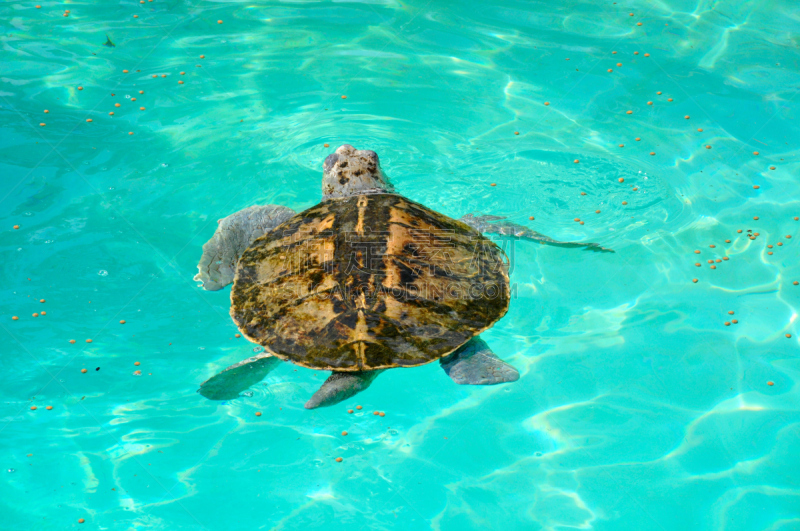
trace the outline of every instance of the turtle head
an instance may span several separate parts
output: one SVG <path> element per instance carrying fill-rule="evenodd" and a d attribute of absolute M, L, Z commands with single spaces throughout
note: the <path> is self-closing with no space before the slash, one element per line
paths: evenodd
<path fill-rule="evenodd" d="M 393 193 L 393 188 L 381 170 L 378 155 L 372 150 L 356 150 L 353 146 L 346 144 L 341 146 L 333 153 L 326 158 L 323 164 L 324 173 L 322 183 L 323 200 L 363 194 L 384 193 Z"/>

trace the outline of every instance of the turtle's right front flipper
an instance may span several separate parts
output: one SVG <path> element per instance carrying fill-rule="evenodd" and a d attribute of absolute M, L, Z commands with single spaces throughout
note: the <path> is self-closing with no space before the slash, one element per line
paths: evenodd
<path fill-rule="evenodd" d="M 472 214 L 468 214 L 460 218 L 460 220 L 480 232 L 487 234 L 495 234 L 528 240 L 537 241 L 542 244 L 571 248 L 580 247 L 590 251 L 614 252 L 612 249 L 606 248 L 596 243 L 572 242 L 565 242 L 556 240 L 518 224 L 512 222 L 504 221 L 504 217 L 487 215 L 477 216 Z"/>
<path fill-rule="evenodd" d="M 499 358 L 480 337 L 476 336 L 454 352 L 440 359 L 440 365 L 455 383 L 462 385 L 491 385 L 519 380 L 519 374 L 516 369 Z"/>
<path fill-rule="evenodd" d="M 267 353 L 261 353 L 231 366 L 201 384 L 198 392 L 206 398 L 213 400 L 230 400 L 238 397 L 240 393 L 259 382 L 282 361 L 278 358 Z"/>
<path fill-rule="evenodd" d="M 378 370 L 351 372 L 333 372 L 331 375 L 305 405 L 306 409 L 329 406 L 336 404 L 368 388 L 376 376 L 384 370 L 380 369 Z"/>
<path fill-rule="evenodd" d="M 218 290 L 233 282 L 237 263 L 243 253 L 255 239 L 276 227 L 292 217 L 295 213 L 292 209 L 277 205 L 251 206 L 218 221 L 217 229 L 213 236 L 203 247 L 203 254 L 198 266 L 199 272 L 193 279 L 203 283 L 202 287 L 207 290 Z"/>

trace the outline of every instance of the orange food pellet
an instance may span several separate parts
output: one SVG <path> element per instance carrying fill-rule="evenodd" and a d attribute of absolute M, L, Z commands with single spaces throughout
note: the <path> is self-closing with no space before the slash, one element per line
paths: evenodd
<path fill-rule="evenodd" d="M 130 135 L 131 135 L 135 134 L 132 132 L 127 133 Z"/>
<path fill-rule="evenodd" d="M 715 248 L 715 245 L 714 244 L 710 244 L 709 247 L 711 248 Z"/>
<path fill-rule="evenodd" d="M 114 112 L 109 112 L 109 115 L 113 116 L 114 114 Z"/>
<path fill-rule="evenodd" d="M 38 124 L 42 127 L 43 127 L 47 124 L 43 123 Z"/>
<path fill-rule="evenodd" d="M 19 225 L 15 225 L 14 224 L 13 229 L 17 230 L 19 229 Z"/>
<path fill-rule="evenodd" d="M 699 132 L 703 132 L 703 129 L 702 128 L 698 128 L 697 131 Z"/>
<path fill-rule="evenodd" d="M 575 218 L 574 220 L 575 222 L 579 222 L 580 220 L 579 218 Z"/>
<path fill-rule="evenodd" d="M 136 366 L 138 366 L 141 364 L 139 363 L 141 362 L 138 361 L 134 362 L 135 367 Z"/>
<path fill-rule="evenodd" d="M 700 267 L 701 267 L 701 264 L 699 263 L 695 263 L 695 266 Z"/>
<path fill-rule="evenodd" d="M 790 235 L 786 235 L 786 238 L 791 239 L 792 236 Z"/>
<path fill-rule="evenodd" d="M 342 431 L 341 435 L 343 436 L 347 436 L 348 434 L 348 432 L 346 431 Z"/>
<path fill-rule="evenodd" d="M 143 111 L 145 110 L 145 107 L 140 107 L 140 110 Z"/>
<path fill-rule="evenodd" d="M 794 217 L 793 219 L 796 221 L 800 220 L 800 217 Z"/>
<path fill-rule="evenodd" d="M 661 95 L 662 93 L 663 92 L 659 91 L 658 90 L 657 95 Z"/>
<path fill-rule="evenodd" d="M 638 22 L 637 25 L 638 26 L 642 26 L 642 22 Z"/>
<path fill-rule="evenodd" d="M 352 414 L 354 411 L 352 409 L 348 409 L 350 410 L 347 410 L 348 414 Z"/>
<path fill-rule="evenodd" d="M 713 147 L 710 145 L 706 145 L 705 147 L 706 149 L 710 149 Z"/>
<path fill-rule="evenodd" d="M 68 343 L 75 344 L 76 342 L 76 340 L 72 339 L 68 341 L 70 342 Z"/>
<path fill-rule="evenodd" d="M 728 311 L 729 316 L 730 315 L 734 315 L 734 311 Z"/>
<path fill-rule="evenodd" d="M 710 268 L 712 269 L 716 269 L 716 265 L 711 265 Z"/>
<path fill-rule="evenodd" d="M 777 168 L 774 166 L 770 166 L 769 168 L 770 170 L 774 170 Z"/>
<path fill-rule="evenodd" d="M 236 338 L 240 338 L 241 336 L 241 334 L 237 333 L 235 335 Z"/>
<path fill-rule="evenodd" d="M 690 119 L 690 117 L 691 116 L 687 115 L 686 114 L 685 119 Z"/>
<path fill-rule="evenodd" d="M 33 313 L 32 315 L 33 317 L 37 317 L 40 315 L 37 313 Z"/>
<path fill-rule="evenodd" d="M 619 144 L 619 147 L 622 147 L 620 148 L 624 147 L 624 144 Z"/>
<path fill-rule="evenodd" d="M 549 106 L 550 104 L 550 102 L 544 102 L 545 107 L 546 106 Z"/>
<path fill-rule="evenodd" d="M 611 69 L 606 70 L 609 72 L 613 72 L 613 70 Z"/>
<path fill-rule="evenodd" d="M 649 105 L 653 105 L 653 102 L 652 101 L 648 101 L 647 104 Z"/>
<path fill-rule="evenodd" d="M 621 67 L 622 65 L 621 63 L 617 63 L 616 65 L 617 67 Z"/>
<path fill-rule="evenodd" d="M 655 155 L 655 152 L 650 152 L 650 155 L 653 156 Z"/>
<path fill-rule="evenodd" d="M 185 71 L 181 71 L 180 74 L 181 75 L 185 75 Z"/>
<path fill-rule="evenodd" d="M 373 415 L 378 416 L 379 414 L 379 413 L 377 410 L 373 412 Z"/>
<path fill-rule="evenodd" d="M 645 57 L 649 57 L 650 55 L 649 53 L 645 53 L 644 55 Z"/>
<path fill-rule="evenodd" d="M 115 103 L 115 107 L 119 107 L 122 105 L 119 103 Z"/>
<path fill-rule="evenodd" d="M 759 189 L 761 187 L 758 185 L 753 185 L 754 190 L 755 189 Z"/>
<path fill-rule="evenodd" d="M 699 254 L 702 252 L 699 250 L 695 250 L 694 252 L 695 254 Z"/>
<path fill-rule="evenodd" d="M 667 101 L 672 102 L 673 100 L 673 98 L 668 98 Z"/>
<path fill-rule="evenodd" d="M 357 410 L 361 410 L 362 408 L 362 406 L 358 405 L 356 407 Z"/>
<path fill-rule="evenodd" d="M 347 99 L 347 96 L 346 95 L 342 95 L 341 98 L 342 99 Z"/>
<path fill-rule="evenodd" d="M 218 24 L 222 24 L 223 22 L 222 20 L 218 20 L 217 22 Z"/>
<path fill-rule="evenodd" d="M 496 187 L 496 183 L 491 183 L 490 186 L 494 187 L 495 185 Z"/>
<path fill-rule="evenodd" d="M 725 243 L 729 243 L 732 241 L 728 239 L 727 240 L 726 238 Z"/>
<path fill-rule="evenodd" d="M 41 7 L 40 5 L 36 5 L 35 7 L 36 9 L 40 9 Z"/>
<path fill-rule="evenodd" d="M 86 343 L 92 343 L 92 339 L 86 339 Z"/>
<path fill-rule="evenodd" d="M 587 194 L 584 192 L 579 193 L 583 196 L 584 196 Z"/>
<path fill-rule="evenodd" d="M 46 410 L 52 410 L 53 408 L 53 406 L 46 406 Z"/>
<path fill-rule="evenodd" d="M 341 462 L 344 460 L 340 457 L 338 457 L 334 460 L 337 462 Z"/>
<path fill-rule="evenodd" d="M 640 137 L 636 137 L 635 140 L 636 141 L 640 141 L 641 139 Z"/>
<path fill-rule="evenodd" d="M 178 83 L 180 84 L 184 84 L 185 83 L 181 80 L 180 79 Z"/>
<path fill-rule="evenodd" d="M 94 121 L 90 118 L 85 120 L 87 121 L 85 122 L 90 122 Z"/>
<path fill-rule="evenodd" d="M 622 205 L 626 205 L 628 204 L 627 201 L 622 201 Z"/>
<path fill-rule="evenodd" d="M 258 412 L 255 412 L 255 416 L 259 417 L 263 415 L 262 414 L 259 410 Z"/>
<path fill-rule="evenodd" d="M 793 285 L 797 285 L 800 284 L 800 282 L 796 281 L 793 281 Z"/>
<path fill-rule="evenodd" d="M 575 163 L 579 163 L 579 159 L 575 159 L 574 162 Z"/>
<path fill-rule="evenodd" d="M 759 154 L 760 153 L 756 151 L 752 153 L 754 154 L 752 155 L 758 156 Z"/>
<path fill-rule="evenodd" d="M 123 73 L 129 73 L 129 72 L 126 68 L 125 70 L 124 68 Z"/>
<path fill-rule="evenodd" d="M 758 216 L 754 216 L 753 218 L 754 220 L 758 220 L 759 218 Z"/>
<path fill-rule="evenodd" d="M 141 375 L 141 371 L 139 370 L 137 370 L 133 372 L 133 376 L 134 375 L 138 376 Z"/>
<path fill-rule="evenodd" d="M 626 110 L 626 114 L 632 114 L 633 112 L 632 110 L 628 110 L 627 112 Z"/>
<path fill-rule="evenodd" d="M 633 55 L 637 55 L 640 53 L 637 51 L 633 53 L 635 54 Z"/>
<path fill-rule="evenodd" d="M 598 214 L 602 212 L 600 210 L 596 210 L 596 211 L 594 212 Z"/>
<path fill-rule="evenodd" d="M 791 334 L 786 334 L 785 337 L 790 338 L 792 337 Z"/>
<path fill-rule="evenodd" d="M 515 135 L 519 135 L 519 132 L 517 131 L 514 132 Z"/>
<path fill-rule="evenodd" d="M 622 183 L 623 181 L 624 183 L 624 178 L 618 178 L 618 182 Z"/>
<path fill-rule="evenodd" d="M 167 76 L 166 74 L 162 74 L 161 76 L 162 78 L 166 78 Z"/>
<path fill-rule="evenodd" d="M 695 277 L 693 280 L 693 283 L 697 283 L 698 281 L 697 277 L 696 279 Z"/>
<path fill-rule="evenodd" d="M 133 18 L 139 18 L 138 15 L 133 15 Z"/>
<path fill-rule="evenodd" d="M 729 322 L 725 322 L 724 325 L 726 326 L 730 326 L 731 323 Z"/>
<path fill-rule="evenodd" d="M 324 147 L 329 147 L 329 145 L 330 144 L 326 143 L 325 142 Z"/>
<path fill-rule="evenodd" d="M 78 523 L 82 523 L 81 524 L 85 522 L 85 519 L 81 518 L 79 520 L 78 518 Z"/>
<path fill-rule="evenodd" d="M 81 371 L 81 373 L 87 373 L 87 369 L 86 368 L 82 368 Z"/>
<path fill-rule="evenodd" d="M 385 413 L 383 412 L 379 412 L 379 416 L 384 417 L 385 417 Z"/>
<path fill-rule="evenodd" d="M 738 324 L 738 320 L 734 319 L 732 321 L 733 324 Z"/>
<path fill-rule="evenodd" d="M 768 380 L 767 385 L 772 386 L 774 385 L 774 382 L 773 381 L 769 381 Z"/>
<path fill-rule="evenodd" d="M 31 406 L 30 409 L 32 410 L 36 410 L 37 408 L 37 406 Z"/>

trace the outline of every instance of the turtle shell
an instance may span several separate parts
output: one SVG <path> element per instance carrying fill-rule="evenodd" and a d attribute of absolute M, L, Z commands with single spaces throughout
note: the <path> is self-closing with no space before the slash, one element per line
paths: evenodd
<path fill-rule="evenodd" d="M 447 355 L 501 318 L 508 309 L 510 294 L 507 256 L 496 244 L 464 223 L 442 215 L 397 194 L 374 194 L 327 200 L 297 215 L 255 240 L 239 259 L 231 295 L 231 315 L 244 336 L 281 358 L 309 368 L 342 371 L 356 371 L 422 365 Z"/>

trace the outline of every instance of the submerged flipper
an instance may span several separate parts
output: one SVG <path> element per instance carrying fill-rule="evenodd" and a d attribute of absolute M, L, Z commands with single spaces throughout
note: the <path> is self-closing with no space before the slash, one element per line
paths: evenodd
<path fill-rule="evenodd" d="M 454 382 L 461 385 L 491 385 L 519 380 L 519 374 L 517 370 L 497 357 L 483 340 L 476 336 L 452 354 L 440 359 L 441 366 Z"/>
<path fill-rule="evenodd" d="M 324 407 L 334 405 L 368 388 L 377 375 L 384 370 L 379 370 L 352 372 L 333 372 L 320 388 L 309 400 L 305 405 L 305 409 L 313 409 L 319 407 Z"/>
<path fill-rule="evenodd" d="M 259 382 L 282 361 L 278 358 L 267 353 L 262 353 L 231 366 L 201 384 L 198 392 L 206 398 L 213 400 L 230 400 L 238 397 L 240 393 Z"/>
<path fill-rule="evenodd" d="M 506 219 L 502 217 L 489 215 L 477 216 L 472 214 L 468 214 L 459 219 L 463 222 L 472 227 L 480 232 L 490 234 L 497 234 L 535 241 L 546 244 L 562 247 L 584 247 L 585 250 L 607 252 L 615 252 L 611 249 L 603 247 L 596 243 L 568 242 L 558 241 L 543 235 L 524 226 L 510 222 L 502 221 L 495 223 L 490 222 Z"/>
<path fill-rule="evenodd" d="M 219 221 L 217 229 L 213 236 L 203 247 L 203 254 L 198 266 L 199 272 L 193 279 L 203 283 L 202 287 L 207 290 L 217 290 L 221 289 L 233 281 L 238 260 L 254 240 L 292 217 L 295 213 L 291 208 L 275 205 L 253 206 L 235 213 Z"/>

